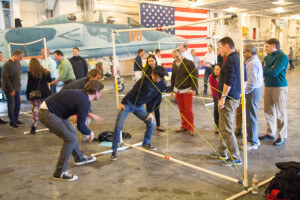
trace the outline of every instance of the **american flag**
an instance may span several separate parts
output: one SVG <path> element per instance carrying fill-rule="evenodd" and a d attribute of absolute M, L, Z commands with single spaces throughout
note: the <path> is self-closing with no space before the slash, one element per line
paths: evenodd
<path fill-rule="evenodd" d="M 173 25 L 180 25 L 197 21 L 204 20 L 208 18 L 208 10 L 177 7 L 166 6 L 154 4 L 142 3 L 140 5 L 140 16 L 141 24 L 146 27 L 163 27 Z M 201 38 L 206 38 L 208 34 L 207 33 L 207 29 L 208 23 L 190 26 L 178 27 L 179 28 L 164 30 L 168 33 L 174 34 L 181 37 L 186 39 Z M 204 59 L 203 57 L 207 51 L 207 40 L 191 40 L 188 44 L 188 49 L 189 53 L 193 48 L 197 51 L 196 55 L 200 57 L 200 61 Z M 161 51 L 162 65 L 166 67 L 169 72 L 172 66 L 173 59 L 171 54 L 172 50 Z"/>

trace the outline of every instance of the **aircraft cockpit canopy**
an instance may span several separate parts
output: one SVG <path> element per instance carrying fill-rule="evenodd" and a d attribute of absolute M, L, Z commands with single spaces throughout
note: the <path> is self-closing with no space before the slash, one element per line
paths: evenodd
<path fill-rule="evenodd" d="M 129 25 L 129 27 L 142 27 L 142 25 L 141 25 L 133 19 L 128 16 L 124 14 L 115 13 L 103 12 L 99 11 L 96 11 L 92 12 L 85 12 L 75 13 L 71 13 L 67 15 L 67 19 L 72 22 L 78 22 L 93 23 L 112 24 L 125 25 Z"/>

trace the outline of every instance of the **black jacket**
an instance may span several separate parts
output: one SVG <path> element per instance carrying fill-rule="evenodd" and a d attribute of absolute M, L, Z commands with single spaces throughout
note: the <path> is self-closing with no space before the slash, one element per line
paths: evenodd
<path fill-rule="evenodd" d="M 42 95 L 42 99 L 44 99 L 51 95 L 51 93 L 50 91 L 47 83 L 50 83 L 51 81 L 51 79 L 50 72 L 47 72 L 47 74 L 43 74 L 40 83 L 39 90 L 40 90 Z M 41 79 L 32 76 L 31 72 L 28 72 L 28 78 L 27 83 L 26 96 L 28 100 L 29 98 L 29 93 L 34 90 L 36 90 L 38 89 L 39 81 Z"/>
<path fill-rule="evenodd" d="M 70 61 L 72 65 L 73 69 L 76 79 L 80 79 L 86 77 L 86 76 L 88 72 L 88 67 L 85 59 L 80 56 L 73 56 L 70 60 Z"/>
<path fill-rule="evenodd" d="M 143 67 L 142 59 L 140 55 L 137 55 L 137 56 L 134 61 L 134 71 L 142 71 Z"/>
<path fill-rule="evenodd" d="M 232 52 L 234 53 L 229 54 L 224 63 L 221 69 L 220 76 L 218 84 L 218 90 L 220 91 L 218 94 L 218 98 L 221 99 L 221 97 L 223 90 L 224 84 L 225 84 L 232 87 L 231 88 L 228 94 L 229 97 L 231 97 L 226 99 L 231 100 L 232 97 L 234 99 L 239 101 L 241 93 L 240 74 L 240 60 L 239 56 L 236 52 Z"/>

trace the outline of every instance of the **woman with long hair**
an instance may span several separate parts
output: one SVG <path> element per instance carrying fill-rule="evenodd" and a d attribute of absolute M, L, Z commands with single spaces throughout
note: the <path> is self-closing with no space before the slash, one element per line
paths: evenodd
<path fill-rule="evenodd" d="M 33 100 L 30 101 L 31 105 L 32 113 L 32 124 L 30 134 L 35 134 L 38 120 L 38 112 L 41 104 L 44 99 L 51 95 L 49 88 L 47 83 L 51 83 L 51 77 L 49 72 L 41 66 L 40 62 L 35 58 L 30 59 L 29 67 L 28 76 L 26 94 L 27 99 L 29 100 L 29 93 L 35 90 L 40 90 L 41 92 L 41 99 L 37 99 Z"/>
<path fill-rule="evenodd" d="M 146 77 L 145 76 L 148 76 L 149 79 L 151 76 L 151 74 L 153 70 L 157 65 L 157 61 L 155 57 L 155 55 L 149 55 L 147 58 L 147 60 L 146 65 L 144 69 L 145 71 L 145 75 L 144 78 L 148 78 Z M 160 105 L 161 104 L 157 105 L 156 106 L 155 112 L 154 110 L 155 115 L 157 130 L 163 132 L 165 128 L 161 127 L 160 122 L 160 113 L 159 109 Z"/>
<path fill-rule="evenodd" d="M 218 84 L 221 68 L 221 64 L 216 64 L 213 68 L 213 73 L 209 76 L 209 80 L 210 86 L 212 93 L 214 104 L 214 120 L 216 125 L 218 128 L 219 121 L 218 104 L 218 92 L 217 90 Z M 216 128 L 215 134 L 216 133 L 218 133 L 218 129 Z"/>

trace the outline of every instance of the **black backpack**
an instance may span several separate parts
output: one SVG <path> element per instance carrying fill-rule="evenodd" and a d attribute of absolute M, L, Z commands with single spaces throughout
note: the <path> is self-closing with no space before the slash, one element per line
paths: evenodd
<path fill-rule="evenodd" d="M 108 142 L 112 142 L 113 138 L 113 132 L 109 131 L 107 131 L 100 133 L 98 136 L 98 141 L 101 142 L 107 141 Z M 123 132 L 122 133 L 122 137 L 123 139 L 127 139 L 131 138 L 131 135 L 129 133 Z"/>
<path fill-rule="evenodd" d="M 267 199 L 273 200 L 276 199 L 287 199 L 296 200 L 300 199 L 300 163 L 291 161 L 292 162 L 286 162 L 276 163 L 276 165 L 281 171 L 275 175 L 275 176 L 271 181 L 268 188 L 266 189 L 265 194 L 267 195 Z"/>

